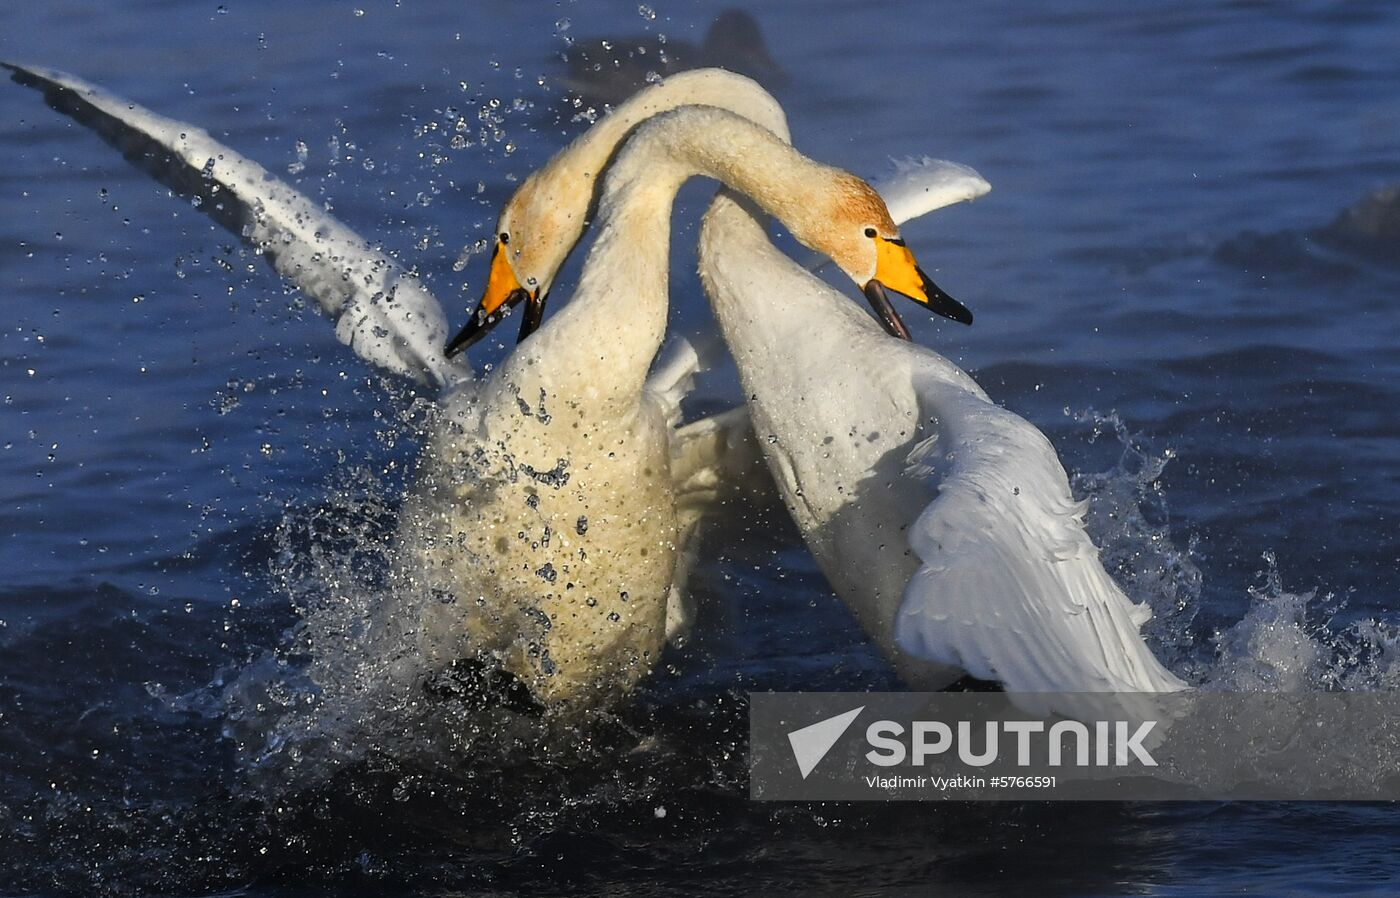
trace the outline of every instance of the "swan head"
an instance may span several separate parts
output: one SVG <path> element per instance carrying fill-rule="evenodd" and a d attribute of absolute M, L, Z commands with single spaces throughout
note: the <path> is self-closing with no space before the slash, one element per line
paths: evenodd
<path fill-rule="evenodd" d="M 964 324 L 972 324 L 973 316 L 968 309 L 937 286 L 918 265 L 878 192 L 863 180 L 849 173 L 836 171 L 834 189 L 826 193 L 825 201 L 812 204 L 809 212 L 795 217 L 793 235 L 807 246 L 826 255 L 851 278 L 864 293 L 882 324 L 891 335 L 908 340 L 911 335 L 889 300 L 889 293 L 895 293 L 915 302 L 942 316 Z"/>
<path fill-rule="evenodd" d="M 514 309 L 523 303 L 523 315 L 519 336 L 522 341 L 540 326 L 546 298 L 555 276 L 583 232 L 587 202 L 558 202 L 563 185 L 590 182 L 571 171 L 555 171 L 555 166 L 548 166 L 526 179 L 508 201 L 497 220 L 487 284 L 476 310 L 467 324 L 448 344 L 445 353 L 449 358 L 465 350 L 482 338 Z"/>
<path fill-rule="evenodd" d="M 970 325 L 972 312 L 937 286 L 918 266 L 878 192 L 866 182 L 843 170 L 815 165 L 826 177 L 807 183 L 775 208 L 799 241 L 832 259 L 861 289 L 888 333 L 908 341 L 911 335 L 889 299 L 889 292 L 898 294 L 952 320 Z M 463 329 L 449 343 L 444 353 L 450 358 L 479 341 L 518 305 L 524 306 L 519 339 L 524 340 L 540 326 L 546 297 L 554 278 L 583 232 L 588 202 L 560 202 L 560 198 L 593 183 L 590 175 L 569 165 L 551 164 L 528 178 L 506 204 L 498 220 L 487 285 L 477 309 Z"/>

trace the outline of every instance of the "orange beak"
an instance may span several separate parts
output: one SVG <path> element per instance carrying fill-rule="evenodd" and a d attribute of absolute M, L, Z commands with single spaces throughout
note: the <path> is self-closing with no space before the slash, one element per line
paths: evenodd
<path fill-rule="evenodd" d="M 875 236 L 877 255 L 875 276 L 865 285 L 864 292 L 882 323 L 891 335 L 908 340 L 911 336 L 886 296 L 886 290 L 893 291 L 925 306 L 935 313 L 964 324 L 972 324 L 973 316 L 968 309 L 941 289 L 918 267 L 912 254 L 902 239 Z"/>
<path fill-rule="evenodd" d="M 498 241 L 494 250 L 486 288 L 475 312 L 469 322 L 446 346 L 445 355 L 449 358 L 467 349 L 483 337 L 510 313 L 511 309 L 522 301 L 528 303 L 519 339 L 523 339 L 538 327 L 543 308 L 537 292 L 531 293 L 520 284 L 502 244 Z"/>

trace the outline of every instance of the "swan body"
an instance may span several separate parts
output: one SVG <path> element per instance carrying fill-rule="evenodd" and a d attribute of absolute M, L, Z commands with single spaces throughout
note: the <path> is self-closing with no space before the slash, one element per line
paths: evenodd
<path fill-rule="evenodd" d="M 778 489 L 824 573 L 871 638 L 909 684 L 937 689 L 965 672 L 1001 682 L 1015 692 L 1157 692 L 1185 687 L 1157 661 L 1138 632 L 1150 613 L 1126 598 L 1103 569 L 1053 447 L 1033 425 L 994 404 L 969 375 L 933 351 L 891 338 L 870 318 L 771 245 L 751 205 L 722 194 L 706 216 L 701 239 L 701 278 L 741 375 L 757 440 L 747 445 L 763 453 Z M 981 195 L 990 186 L 970 168 L 927 160 L 896 179 L 890 207 L 910 216 Z M 557 246 L 534 254 L 522 268 L 547 281 L 568 251 Z M 555 216 L 569 204 L 566 186 L 549 200 Z M 697 436 L 722 444 L 713 428 L 701 423 Z"/>
<path fill-rule="evenodd" d="M 932 350 L 891 338 L 832 289 L 757 237 L 762 228 L 738 201 L 720 196 L 705 216 L 700 247 L 702 280 L 739 369 L 760 444 L 785 502 L 823 571 L 870 636 L 908 682 L 927 689 L 945 685 L 962 671 L 1002 683 L 1012 692 L 1152 692 L 1179 690 L 1184 684 L 1159 664 L 1138 632 L 1150 612 L 1128 600 L 1102 568 L 1054 449 L 1033 425 L 994 404 L 968 375 Z M 787 315 L 770 315 L 752 287 L 761 271 L 766 306 L 780 297 Z M 960 192 L 980 187 L 966 172 L 950 171 L 950 185 Z"/>

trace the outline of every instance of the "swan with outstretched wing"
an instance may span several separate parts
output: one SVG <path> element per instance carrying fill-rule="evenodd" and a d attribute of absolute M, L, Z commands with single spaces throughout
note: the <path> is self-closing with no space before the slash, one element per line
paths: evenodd
<path fill-rule="evenodd" d="M 385 253 L 253 161 L 217 141 L 201 128 L 169 119 L 66 73 L 0 62 L 18 83 L 40 90 L 50 106 L 94 130 L 138 167 L 180 194 L 200 200 L 199 208 L 265 256 L 278 273 L 316 302 L 334 322 L 337 338 L 370 364 L 441 387 L 451 387 L 472 379 L 467 365 L 449 361 L 440 351 L 447 332 L 442 306 L 413 275 Z"/>
<path fill-rule="evenodd" d="M 336 322 L 339 337 L 369 362 L 446 388 L 400 525 L 409 560 L 398 573 L 402 590 L 432 596 L 381 622 L 418 640 L 423 662 L 461 674 L 463 656 L 510 677 L 503 690 L 515 704 L 580 705 L 631 687 L 656 661 L 683 528 L 678 519 L 670 461 L 678 398 L 697 362 L 684 350 L 646 379 L 666 326 L 666 255 L 671 195 L 690 174 L 709 174 L 750 193 L 853 276 L 875 265 L 874 251 L 855 235 L 871 228 L 898 234 L 876 193 L 853 176 L 803 159 L 767 130 L 717 108 L 696 109 L 644 126 L 651 137 L 623 154 L 634 161 L 608 175 L 609 188 L 598 201 L 600 231 L 573 303 L 481 382 L 434 350 L 443 337 L 441 308 L 426 290 L 396 263 L 258 166 L 189 126 L 170 121 L 66 75 L 11 65 L 17 81 L 44 91 L 52 106 L 93 127 L 137 164 L 176 189 L 202 199 L 201 207 L 268 257 L 278 272 L 311 295 Z M 568 184 L 577 213 L 558 244 L 575 242 L 603 171 L 634 123 L 685 102 L 707 98 L 784 129 L 780 108 L 752 83 L 726 72 L 680 76 L 647 91 L 568 148 L 517 191 L 517 198 Z M 528 229 L 509 251 L 505 214 L 486 298 L 466 337 L 497 324 L 511 305 L 525 303 L 527 332 L 538 325 L 550 279 L 514 276 Z M 677 438 L 685 484 L 713 479 L 716 465 L 694 457 L 698 445 L 725 447 L 712 457 L 741 458 L 747 426 L 740 415 L 713 421 L 704 440 Z"/>

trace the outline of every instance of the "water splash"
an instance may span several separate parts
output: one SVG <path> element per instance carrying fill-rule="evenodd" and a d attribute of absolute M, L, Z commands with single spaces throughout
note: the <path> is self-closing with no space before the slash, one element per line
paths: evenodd
<path fill-rule="evenodd" d="M 1196 620 L 1205 603 L 1203 574 L 1194 559 L 1196 538 L 1188 535 L 1183 549 L 1171 532 L 1168 500 L 1160 477 L 1176 454 L 1171 448 L 1153 449 L 1142 435 L 1133 433 L 1116 413 L 1103 414 L 1092 409 L 1070 414 L 1075 422 L 1086 426 L 1089 443 L 1108 436 L 1122 447 L 1113 467 L 1094 473 L 1077 472 L 1071 477 L 1075 494 L 1091 499 L 1085 521 L 1109 571 L 1134 601 L 1148 603 L 1155 616 L 1143 630 L 1149 642 L 1173 671 L 1190 682 L 1215 691 L 1268 692 L 1328 690 L 1363 691 L 1400 688 L 1400 624 L 1370 619 L 1344 621 L 1344 607 L 1331 592 L 1286 590 L 1273 553 L 1264 552 L 1259 584 L 1248 588 L 1248 610 L 1237 622 L 1211 633 L 1202 632 Z"/>
<path fill-rule="evenodd" d="M 1274 555 L 1266 552 L 1263 558 L 1267 566 L 1264 585 L 1249 588 L 1250 606 L 1244 617 L 1233 626 L 1216 634 L 1213 640 L 1217 651 L 1216 661 L 1210 672 L 1209 687 L 1222 690 L 1282 692 L 1315 689 L 1328 663 L 1329 636 L 1321 625 L 1308 622 L 1308 611 L 1316 596 L 1316 589 L 1298 593 L 1284 591 Z"/>
<path fill-rule="evenodd" d="M 1092 443 L 1107 437 L 1122 445 L 1114 467 L 1095 473 L 1075 472 L 1070 479 L 1075 495 L 1090 499 L 1084 523 L 1101 552 L 1102 562 L 1132 600 L 1149 605 L 1154 615 L 1144 629 L 1154 648 L 1177 674 L 1188 678 L 1198 673 L 1191 648 L 1195 641 L 1193 624 L 1201 603 L 1203 574 L 1193 559 L 1196 539 L 1188 538 L 1186 548 L 1178 548 L 1171 531 L 1167 499 L 1160 477 L 1176 453 L 1169 447 L 1155 453 L 1114 413 L 1104 414 L 1089 409 L 1072 415 L 1075 421 L 1090 428 L 1086 438 Z"/>

